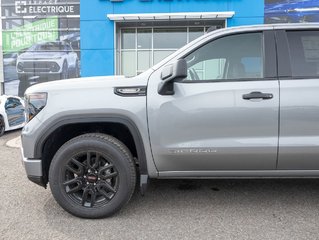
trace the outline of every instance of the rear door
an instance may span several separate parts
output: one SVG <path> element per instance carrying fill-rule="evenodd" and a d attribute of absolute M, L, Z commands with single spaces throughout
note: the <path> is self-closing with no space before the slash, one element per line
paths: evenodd
<path fill-rule="evenodd" d="M 278 58 L 280 82 L 280 129 L 279 148 L 278 169 L 285 170 L 319 170 L 319 33 L 318 29 L 305 29 L 303 30 L 277 30 L 276 35 L 278 43 Z"/>

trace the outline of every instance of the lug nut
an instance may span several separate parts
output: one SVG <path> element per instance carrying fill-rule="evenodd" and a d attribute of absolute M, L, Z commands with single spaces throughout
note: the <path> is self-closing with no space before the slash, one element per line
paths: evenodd
<path fill-rule="evenodd" d="M 87 182 L 87 185 L 89 185 L 89 182 Z"/>

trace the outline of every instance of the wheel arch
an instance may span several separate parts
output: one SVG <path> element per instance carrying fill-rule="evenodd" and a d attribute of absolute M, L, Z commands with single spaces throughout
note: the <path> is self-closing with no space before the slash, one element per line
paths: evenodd
<path fill-rule="evenodd" d="M 108 132 L 103 132 L 102 128 L 98 128 L 98 126 L 120 126 L 127 128 L 134 142 L 134 146 L 136 150 L 136 156 L 138 160 L 139 170 L 140 174 L 147 175 L 147 166 L 146 155 L 143 141 L 139 130 L 134 121 L 129 118 L 125 116 L 119 115 L 114 115 L 110 116 L 106 115 L 86 115 L 78 114 L 80 115 L 65 116 L 61 117 L 50 124 L 38 135 L 41 136 L 37 139 L 34 150 L 35 158 L 41 159 L 44 161 L 42 166 L 44 175 L 47 172 L 52 159 L 52 153 L 51 155 L 48 153 L 52 147 L 54 142 L 54 137 L 57 132 L 63 130 L 67 126 L 73 127 L 84 126 L 86 127 L 91 126 L 88 131 L 92 130 L 96 125 L 96 132 L 104 133 L 109 134 Z M 68 135 L 63 133 L 66 137 L 62 144 L 70 139 Z M 73 136 L 70 137 L 72 138 L 85 133 L 84 132 Z M 47 180 L 47 175 L 43 178 Z"/>

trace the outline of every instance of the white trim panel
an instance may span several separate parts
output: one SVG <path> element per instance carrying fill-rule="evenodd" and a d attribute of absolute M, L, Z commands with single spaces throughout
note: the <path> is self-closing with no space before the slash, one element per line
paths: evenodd
<path fill-rule="evenodd" d="M 107 14 L 107 18 L 114 21 L 122 21 L 143 20 L 171 20 L 192 19 L 224 19 L 233 17 L 235 13 L 234 11 L 231 11 L 227 12 L 192 12 L 170 13 L 158 13 L 136 14 Z"/>

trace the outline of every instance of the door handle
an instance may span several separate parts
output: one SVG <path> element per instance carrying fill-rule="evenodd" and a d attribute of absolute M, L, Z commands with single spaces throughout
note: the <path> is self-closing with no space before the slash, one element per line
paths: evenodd
<path fill-rule="evenodd" d="M 243 97 L 242 95 L 243 99 L 247 100 L 254 99 L 265 99 L 263 100 L 271 99 L 273 98 L 273 94 L 269 93 L 256 92 L 252 92 L 248 94 L 244 94 Z"/>

